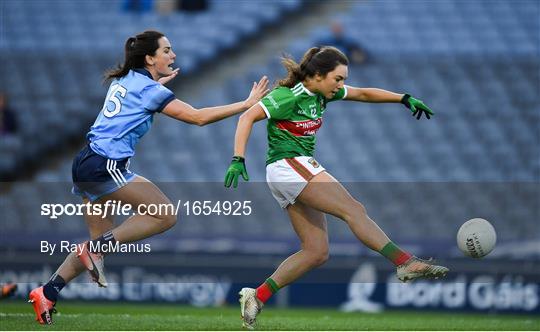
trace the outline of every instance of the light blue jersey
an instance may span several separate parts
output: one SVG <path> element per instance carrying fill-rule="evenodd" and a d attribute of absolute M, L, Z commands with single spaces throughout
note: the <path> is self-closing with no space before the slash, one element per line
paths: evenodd
<path fill-rule="evenodd" d="M 133 156 L 135 146 L 139 140 L 149 129 L 152 123 L 155 112 L 161 112 L 168 103 L 175 99 L 174 94 L 168 89 L 158 82 L 153 80 L 150 73 L 144 69 L 130 70 L 126 76 L 114 80 L 110 85 L 104 105 L 101 111 L 87 136 L 92 150 L 98 154 L 109 159 L 119 160 Z"/>

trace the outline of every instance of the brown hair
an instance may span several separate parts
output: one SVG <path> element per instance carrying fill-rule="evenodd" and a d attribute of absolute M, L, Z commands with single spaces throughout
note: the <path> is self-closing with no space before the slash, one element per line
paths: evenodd
<path fill-rule="evenodd" d="M 305 53 L 299 65 L 289 56 L 282 57 L 282 62 L 288 73 L 286 77 L 278 81 L 277 85 L 291 88 L 299 82 L 303 81 L 306 77 L 312 77 L 318 74 L 325 76 L 331 71 L 335 69 L 339 64 L 348 65 L 349 63 L 347 56 L 335 47 L 329 46 L 324 46 L 320 47 L 312 47 Z"/>
<path fill-rule="evenodd" d="M 129 70 L 139 68 L 144 68 L 146 63 L 145 60 L 146 55 L 153 56 L 159 47 L 159 42 L 157 41 L 165 35 L 159 31 L 147 30 L 133 37 L 128 38 L 125 44 L 125 58 L 124 63 L 118 66 L 117 68 L 106 71 L 104 75 L 105 77 L 105 81 L 115 78 L 119 78 L 128 74 Z"/>

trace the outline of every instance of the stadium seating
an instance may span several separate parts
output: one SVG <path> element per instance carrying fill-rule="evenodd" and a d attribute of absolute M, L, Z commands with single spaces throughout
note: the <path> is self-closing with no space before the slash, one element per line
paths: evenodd
<path fill-rule="evenodd" d="M 376 2 L 357 2 L 347 14 L 337 16 L 336 21 L 342 22 L 345 30 L 350 36 L 369 48 L 369 51 L 377 55 L 387 55 L 392 54 L 402 56 L 424 54 L 432 56 L 441 56 L 454 54 L 475 56 L 500 55 L 532 55 L 538 52 L 538 3 L 533 0 L 519 0 L 515 2 L 503 1 L 474 1 L 466 3 L 451 1 L 438 1 L 434 3 L 419 0 L 403 2 L 393 0 L 382 6 Z M 329 33 L 328 29 L 322 28 L 315 35 L 324 35 Z"/>
<path fill-rule="evenodd" d="M 152 12 L 140 14 L 123 11 L 123 0 L 108 1 L 104 0 L 75 2 L 67 0 L 49 1 L 2 1 L 2 41 L 0 45 L 0 54 L 2 83 L 0 89 L 8 94 L 19 121 L 24 124 L 16 138 L 0 142 L 0 151 L 11 161 L 0 163 L 0 179 L 11 178 L 28 163 L 37 162 L 49 152 L 54 150 L 70 139 L 79 138 L 94 118 L 101 106 L 106 87 L 101 84 L 103 71 L 121 60 L 124 42 L 127 38 L 145 29 L 156 29 L 164 32 L 170 40 L 177 54 L 176 66 L 180 67 L 184 75 L 192 73 L 197 68 L 214 58 L 221 52 L 235 47 L 267 26 L 275 24 L 288 13 L 298 10 L 301 5 L 301 0 L 275 1 L 257 4 L 249 2 L 211 1 L 208 10 L 202 13 L 193 14 L 177 11 L 167 14 Z M 26 149 L 16 149 L 23 141 Z"/>
<path fill-rule="evenodd" d="M 415 1 L 357 2 L 349 13 L 336 16 L 348 32 L 369 51 L 371 58 L 367 64 L 350 66 L 348 84 L 407 92 L 424 100 L 436 112 L 435 119 L 416 121 L 402 105 L 337 102 L 330 105 L 318 137 L 316 158 L 366 206 L 370 215 L 394 238 L 408 244 L 419 244 L 418 251 L 441 256 L 454 254 L 447 251 L 460 224 L 473 217 L 484 217 L 494 224 L 502 242 L 520 239 L 540 239 L 538 202 L 540 173 L 538 150 L 540 116 L 539 43 L 538 1 L 487 2 Z M 265 183 L 264 160 L 267 142 L 264 121 L 255 125 L 247 153 L 247 168 L 253 183 L 240 185 L 240 189 L 234 193 L 219 190 L 231 154 L 236 121 L 231 119 L 204 127 L 190 126 L 157 116 L 153 129 L 139 144 L 131 169 L 157 182 L 173 200 L 249 198 L 259 203 L 257 213 L 251 218 L 211 217 L 207 218 L 183 217 L 173 230 L 153 240 L 178 250 L 291 252 L 297 244 L 285 214 L 272 199 Z M 246 36 L 257 34 L 258 26 L 279 20 L 279 12 L 289 9 L 287 1 L 260 11 L 250 2 L 241 2 L 242 8 L 234 15 L 227 11 L 226 2 L 215 1 L 212 11 L 226 15 L 169 18 L 171 23 L 181 18 L 202 25 L 219 19 L 221 23 L 203 32 L 204 38 L 188 41 L 180 28 L 172 32 L 173 40 L 182 40 L 184 65 L 193 68 L 204 59 L 211 59 L 223 48 L 230 47 Z M 0 197 L 4 206 L 13 206 L 5 229 L 22 229 L 32 232 L 64 232 L 73 236 L 85 237 L 84 223 L 77 219 L 51 225 L 43 218 L 35 221 L 39 206 L 49 196 L 60 202 L 79 202 L 69 192 L 71 156 L 67 156 L 58 168 L 41 171 L 36 177 L 40 189 L 28 183 L 16 183 L 8 193 Z M 14 70 L 8 85 L 23 88 L 19 79 L 37 70 L 33 93 L 42 102 L 31 115 L 26 116 L 29 123 L 38 118 L 53 130 L 67 130 L 64 116 L 50 115 L 61 103 L 69 104 L 74 118 L 89 110 L 81 100 L 88 94 L 100 101 L 104 92 L 87 85 L 66 87 L 70 92 L 56 92 L 57 84 L 43 84 L 45 66 L 55 77 L 72 63 L 39 63 L 39 59 Z M 253 79 L 267 73 L 273 81 L 283 75 L 282 65 L 275 59 L 257 67 L 249 75 L 236 76 L 203 100 L 190 101 L 196 106 L 228 103 L 244 98 Z M 116 16 L 106 15 L 92 22 L 102 31 L 68 48 L 90 49 L 97 39 L 100 51 L 117 47 L 133 27 L 129 17 L 122 18 L 122 28 L 107 40 L 103 22 L 115 22 Z M 329 221 L 331 238 L 337 244 L 331 249 L 341 254 L 365 252 L 345 225 L 331 217 Z M 304 40 L 294 41 L 288 51 L 297 58 L 309 47 L 328 34 L 328 27 L 321 27 Z M 96 63 L 84 62 L 92 57 L 85 54 L 86 60 L 78 60 L 89 76 L 100 72 Z M 52 147 L 59 142 L 43 133 L 37 140 Z M 205 38 L 215 41 L 213 53 L 199 45 Z M 56 93 L 77 97 L 67 100 L 47 98 Z M 237 24 L 240 11 L 251 14 L 241 26 Z M 73 135 L 82 132 L 82 122 L 73 121 Z M 170 21 L 153 16 L 144 18 L 163 25 Z M 61 79 L 75 83 L 79 77 L 68 73 Z M 18 109 L 34 108 L 34 104 L 28 101 Z M 22 45 L 33 45 L 22 37 L 29 31 L 20 35 Z M 9 59 L 18 68 L 24 61 Z M 13 11 L 23 20 L 24 11 Z M 45 10 L 35 3 L 33 11 Z M 77 20 L 64 18 L 66 25 Z"/>

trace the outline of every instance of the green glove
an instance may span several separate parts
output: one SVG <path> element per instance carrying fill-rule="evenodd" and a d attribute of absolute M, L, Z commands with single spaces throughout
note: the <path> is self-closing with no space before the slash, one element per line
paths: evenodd
<path fill-rule="evenodd" d="M 416 116 L 417 120 L 421 120 L 420 119 L 423 113 L 426 117 L 428 120 L 433 115 L 434 115 L 433 111 L 426 106 L 422 101 L 417 99 L 413 97 L 408 94 L 406 94 L 401 98 L 401 103 L 411 110 L 413 116 Z"/>
<path fill-rule="evenodd" d="M 225 181 L 224 183 L 225 187 L 231 187 L 231 183 L 235 189 L 238 184 L 238 180 L 240 173 L 245 181 L 249 181 L 249 177 L 245 165 L 245 158 L 238 156 L 234 156 L 229 167 L 225 176 Z"/>

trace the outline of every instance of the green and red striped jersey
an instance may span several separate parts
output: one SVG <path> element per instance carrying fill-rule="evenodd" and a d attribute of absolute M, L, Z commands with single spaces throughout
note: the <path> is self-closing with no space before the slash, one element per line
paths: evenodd
<path fill-rule="evenodd" d="M 302 156 L 313 156 L 316 140 L 315 135 L 322 124 L 322 116 L 325 111 L 328 102 L 345 99 L 347 92 L 346 86 L 339 90 L 332 99 L 328 99 L 317 93 L 312 93 L 300 82 L 292 88 L 284 87 L 277 87 L 266 96 L 259 102 L 268 117 L 267 129 L 268 139 L 268 149 L 266 161 L 267 165 L 281 159 Z"/>

